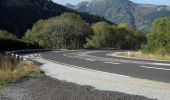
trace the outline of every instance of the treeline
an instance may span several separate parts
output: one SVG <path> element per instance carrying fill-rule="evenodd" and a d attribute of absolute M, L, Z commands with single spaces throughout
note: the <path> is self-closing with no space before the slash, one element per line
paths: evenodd
<path fill-rule="evenodd" d="M 28 42 L 24 42 L 26 41 L 17 38 L 16 35 L 14 35 L 11 33 L 4 30 L 0 30 L 0 52 L 5 51 L 19 50 L 24 49 L 30 49 L 30 48 L 34 49 L 41 48 L 40 46 L 33 44 L 32 44 Z"/>
<path fill-rule="evenodd" d="M 92 24 L 90 24 L 85 21 L 78 15 L 71 13 L 64 13 L 62 15 L 45 20 L 40 20 L 34 24 L 32 28 L 27 30 L 23 39 L 27 41 L 30 41 L 31 43 L 39 45 L 45 48 L 54 49 L 70 49 L 91 48 L 107 48 L 128 49 L 135 49 L 140 48 L 141 44 L 145 43 L 146 41 L 145 35 L 143 33 L 134 31 L 129 28 L 127 24 L 121 24 L 117 26 L 116 25 L 112 25 L 106 22 L 99 22 Z"/>
<path fill-rule="evenodd" d="M 80 16 L 73 13 L 65 13 L 61 15 L 51 18 L 44 20 L 40 20 L 35 23 L 32 27 L 26 31 L 25 35 L 22 40 L 17 38 L 15 35 L 6 31 L 0 30 L 0 50 L 7 49 L 5 50 L 20 49 L 36 48 L 59 49 L 75 49 L 88 48 L 86 49 L 93 48 L 104 48 L 125 49 L 130 49 L 132 50 L 141 48 L 144 54 L 145 53 L 160 54 L 164 56 L 165 55 L 170 55 L 170 17 L 166 17 L 157 19 L 152 23 L 152 27 L 150 32 L 148 34 L 132 30 L 127 24 L 123 23 L 118 25 L 114 25 L 103 21 L 91 24 L 82 19 Z"/>
<path fill-rule="evenodd" d="M 170 17 L 164 17 L 162 18 L 156 19 L 152 24 L 151 30 L 150 33 L 148 33 L 147 37 L 148 41 L 147 43 L 142 49 L 143 52 L 146 53 L 161 54 L 162 56 L 166 55 L 170 55 Z"/>
<path fill-rule="evenodd" d="M 94 33 L 91 37 L 87 39 L 87 42 L 85 46 L 87 48 L 107 48 L 124 49 L 130 49 L 134 50 L 135 49 L 139 49 L 143 43 L 144 44 L 146 42 L 146 38 L 144 33 L 136 31 L 133 31 L 127 24 L 123 23 L 118 25 L 119 26 L 113 25 L 111 25 L 105 22 L 99 22 L 91 25 L 92 28 Z"/>
<path fill-rule="evenodd" d="M 85 20 L 90 23 L 101 21 L 104 21 L 105 19 L 98 16 L 91 15 L 86 13 L 79 13 L 75 11 L 58 4 L 55 3 L 51 0 L 1 0 L 0 3 L 0 29 L 3 30 L 7 30 L 12 33 L 14 33 L 17 37 L 21 38 L 24 34 L 23 34 L 27 29 L 32 27 L 33 23 L 34 23 L 40 19 L 48 19 L 46 18 L 57 16 L 65 12 L 70 12 L 75 13 L 79 15 Z"/>

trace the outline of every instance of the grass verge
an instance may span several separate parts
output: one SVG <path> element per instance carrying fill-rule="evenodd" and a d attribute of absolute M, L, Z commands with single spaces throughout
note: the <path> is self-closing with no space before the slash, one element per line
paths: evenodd
<path fill-rule="evenodd" d="M 2 62 L 6 64 L 3 64 L 1 65 L 0 74 L 0 88 L 1 88 L 10 84 L 14 83 L 23 78 L 29 75 L 29 74 L 39 72 L 39 70 L 36 66 L 32 65 L 25 61 L 22 61 L 17 64 L 14 66 L 16 68 L 12 70 L 11 69 L 12 64 L 7 60 L 6 62 Z M 2 67 L 2 65 L 3 65 L 5 66 Z M 4 68 L 6 69 L 1 69 Z"/>
<path fill-rule="evenodd" d="M 170 56 L 169 55 L 165 55 L 163 56 L 159 54 L 145 54 L 140 51 L 131 51 L 127 52 L 120 53 L 117 55 L 128 57 L 132 57 L 136 58 L 147 59 L 160 60 L 170 60 Z"/>

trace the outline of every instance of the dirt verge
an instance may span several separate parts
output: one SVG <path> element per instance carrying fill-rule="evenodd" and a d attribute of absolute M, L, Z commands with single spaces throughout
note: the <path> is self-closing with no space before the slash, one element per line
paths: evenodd
<path fill-rule="evenodd" d="M 101 91 L 97 90 L 92 87 L 88 86 L 83 86 L 75 84 L 68 82 L 58 80 L 48 77 L 41 73 L 42 74 L 33 74 L 29 77 L 19 82 L 18 83 L 1 90 L 0 91 L 0 100 L 152 100 L 154 99 L 149 99 L 142 96 L 130 95 L 122 93 L 106 91 Z"/>

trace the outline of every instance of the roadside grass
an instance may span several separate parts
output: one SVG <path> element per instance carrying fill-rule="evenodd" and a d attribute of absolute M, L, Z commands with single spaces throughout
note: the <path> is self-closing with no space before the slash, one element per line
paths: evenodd
<path fill-rule="evenodd" d="M 169 55 L 165 55 L 163 56 L 159 54 L 145 54 L 140 51 L 131 51 L 127 52 L 119 53 L 118 55 L 127 57 L 131 57 L 138 58 L 147 59 L 160 60 L 170 60 L 170 56 Z"/>
<path fill-rule="evenodd" d="M 0 88 L 2 88 L 10 84 L 15 83 L 19 80 L 29 75 L 30 74 L 38 72 L 40 72 L 40 71 L 36 66 L 32 65 L 25 61 L 20 61 L 18 64 L 14 65 L 8 58 L 4 57 L 3 59 L 5 59 L 4 62 L 1 63 L 0 68 Z"/>

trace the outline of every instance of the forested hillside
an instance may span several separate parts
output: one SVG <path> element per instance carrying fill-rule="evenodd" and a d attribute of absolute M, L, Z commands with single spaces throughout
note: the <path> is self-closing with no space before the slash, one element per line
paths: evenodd
<path fill-rule="evenodd" d="M 65 12 L 73 12 L 78 14 L 85 20 L 90 23 L 96 22 L 99 21 L 103 21 L 106 19 L 96 16 L 90 15 L 86 13 L 78 13 L 75 11 L 65 7 L 61 5 L 59 5 L 50 0 L 1 0 L 0 3 L 0 29 L 2 30 L 6 30 L 12 33 L 14 33 L 19 37 L 21 37 L 25 34 L 22 34 L 29 28 L 37 21 L 41 19 L 48 19 L 46 18 L 57 16 Z"/>
<path fill-rule="evenodd" d="M 146 43 L 146 39 L 144 33 L 139 32 L 135 31 L 129 27 L 126 23 L 122 23 L 117 25 L 108 21 L 101 17 L 96 16 L 85 13 L 79 13 L 75 11 L 65 7 L 57 4 L 50 0 L 2 0 L 0 3 L 0 10 L 2 14 L 0 17 L 0 24 L 1 36 L 2 36 L 0 44 L 2 44 L 0 50 L 9 50 L 14 48 L 19 49 L 35 48 L 40 47 L 50 49 L 66 49 L 99 48 L 104 48 L 127 49 L 135 49 L 140 48 L 142 44 Z M 16 36 L 10 34 L 12 33 L 16 34 Z M 22 37 L 22 39 L 18 39 L 17 37 Z"/>
<path fill-rule="evenodd" d="M 80 16 L 73 13 L 63 13 L 65 14 L 51 18 L 47 20 L 40 20 L 35 23 L 31 29 L 28 29 L 26 33 L 25 32 L 24 40 L 32 42 L 32 44 L 36 44 L 44 48 L 53 49 L 77 49 L 88 48 L 86 49 L 93 48 L 106 48 L 125 49 L 135 49 L 140 48 L 142 44 L 146 43 L 146 39 L 144 33 L 140 32 L 134 31 L 126 24 L 121 24 L 117 26 L 118 25 L 110 24 L 108 23 L 103 21 L 92 24 L 86 23 Z"/>

